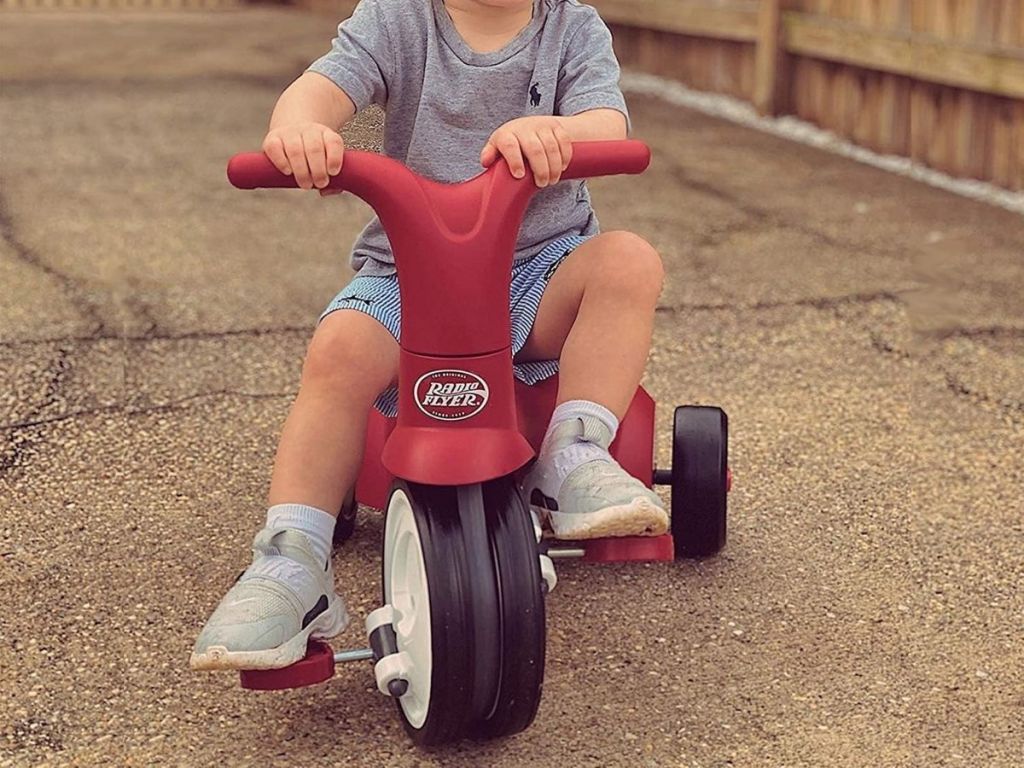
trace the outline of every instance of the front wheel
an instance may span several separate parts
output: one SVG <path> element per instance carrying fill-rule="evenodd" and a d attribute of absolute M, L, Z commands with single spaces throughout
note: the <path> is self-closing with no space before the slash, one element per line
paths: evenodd
<path fill-rule="evenodd" d="M 717 554 L 726 544 L 728 476 L 728 418 L 724 411 L 718 407 L 695 406 L 680 406 L 675 409 L 672 455 L 672 492 L 671 496 L 672 528 L 676 558 L 704 558 Z"/>
<path fill-rule="evenodd" d="M 472 657 L 472 620 L 464 574 L 468 567 L 453 488 L 418 485 L 399 480 L 395 483 L 388 504 L 385 526 L 383 561 L 383 601 L 395 610 L 394 628 L 398 650 L 410 656 L 409 689 L 397 701 L 399 715 L 409 736 L 420 746 L 434 746 L 462 738 L 468 721 L 468 703 L 473 676 Z"/>
<path fill-rule="evenodd" d="M 545 608 L 536 535 L 529 509 L 516 482 L 510 476 L 486 483 L 483 488 L 489 535 L 499 587 L 501 637 L 501 666 L 498 692 L 492 712 L 478 724 L 474 735 L 480 738 L 496 738 L 524 731 L 532 722 L 540 704 L 545 664 L 546 634 Z"/>
<path fill-rule="evenodd" d="M 383 599 L 393 609 L 397 649 L 409 657 L 408 689 L 397 701 L 399 714 L 410 737 L 419 745 L 431 747 L 465 737 L 494 738 L 522 731 L 532 722 L 539 704 L 544 670 L 545 620 L 536 538 L 527 506 L 512 478 L 501 478 L 483 484 L 458 488 L 421 485 L 396 480 L 388 505 L 385 527 L 383 562 Z"/>

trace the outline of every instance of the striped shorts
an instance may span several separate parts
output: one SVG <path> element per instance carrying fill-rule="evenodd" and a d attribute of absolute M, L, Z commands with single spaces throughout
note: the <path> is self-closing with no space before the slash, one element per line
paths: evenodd
<path fill-rule="evenodd" d="M 588 237 L 576 235 L 569 235 L 552 242 L 537 254 L 513 267 L 510 286 L 511 342 L 513 356 L 519 352 L 525 344 L 534 324 L 544 290 L 559 264 Z M 398 342 L 401 337 L 400 297 L 397 275 L 383 276 L 356 276 L 330 303 L 320 317 L 320 321 L 333 311 L 344 309 L 357 310 L 372 317 L 382 324 Z M 527 384 L 534 384 L 558 372 L 558 360 L 516 363 L 514 367 L 515 378 Z M 395 416 L 397 412 L 398 392 L 394 386 L 379 395 L 375 406 L 386 416 Z"/>

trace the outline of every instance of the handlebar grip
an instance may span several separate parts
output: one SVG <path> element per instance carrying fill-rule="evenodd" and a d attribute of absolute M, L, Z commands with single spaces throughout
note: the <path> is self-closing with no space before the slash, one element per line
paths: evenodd
<path fill-rule="evenodd" d="M 278 170 L 263 152 L 250 152 L 235 155 L 230 159 L 227 168 L 227 175 L 229 180 L 236 188 L 243 189 L 272 188 L 293 188 L 297 186 L 294 176 L 283 174 Z"/>
<path fill-rule="evenodd" d="M 374 190 L 389 186 L 400 189 L 413 175 L 403 164 L 377 153 L 349 149 L 344 156 L 343 168 L 339 174 L 330 178 L 327 188 L 352 192 L 370 202 L 368 195 L 372 195 Z M 242 189 L 273 188 L 298 188 L 294 175 L 282 174 L 262 151 L 237 154 L 230 159 L 227 168 L 228 179 L 236 187 Z"/>
<path fill-rule="evenodd" d="M 561 175 L 561 179 L 577 179 L 608 175 L 627 174 L 639 174 L 646 170 L 650 162 L 651 154 L 649 147 L 643 142 L 638 140 L 612 140 L 602 141 L 574 142 L 572 146 L 572 158 L 568 166 Z"/>

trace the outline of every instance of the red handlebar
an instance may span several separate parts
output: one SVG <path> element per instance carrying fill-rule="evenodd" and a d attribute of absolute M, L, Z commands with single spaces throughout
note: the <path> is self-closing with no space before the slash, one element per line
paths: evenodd
<path fill-rule="evenodd" d="M 643 173 L 650 161 L 650 150 L 643 142 L 635 140 L 574 142 L 572 160 L 562 175 L 561 179 L 576 179 L 607 175 Z M 293 176 L 282 174 L 263 153 L 244 153 L 233 156 L 229 162 L 227 172 L 230 182 L 239 189 L 268 188 L 292 188 L 296 186 Z M 346 151 L 342 172 L 330 180 L 329 189 L 348 189 L 361 184 L 384 181 L 400 164 L 382 155 L 354 150 Z M 527 180 L 533 178 L 527 173 Z"/>
<path fill-rule="evenodd" d="M 403 324 L 402 349 L 420 354 L 449 356 L 488 355 L 508 347 L 511 332 L 509 314 L 494 310 L 507 304 L 510 272 L 519 229 L 532 195 L 538 191 L 530 172 L 521 179 L 513 178 L 505 161 L 498 162 L 472 179 L 458 184 L 442 184 L 420 176 L 401 163 L 379 154 L 347 151 L 341 172 L 330 180 L 329 188 L 351 192 L 371 205 L 385 228 L 400 278 L 403 317 L 430 319 Z M 572 161 L 561 177 L 569 179 L 601 175 L 642 172 L 649 164 L 650 152 L 639 140 L 574 143 Z M 280 173 L 262 152 L 234 156 L 228 165 L 228 178 L 239 188 L 295 188 L 295 177 Z M 458 301 L 444 301 L 438 297 L 458 297 Z"/>
<path fill-rule="evenodd" d="M 617 141 L 573 142 L 572 159 L 562 175 L 561 179 L 576 179 L 610 175 L 643 173 L 648 167 L 651 157 L 650 149 L 644 142 L 637 140 L 621 140 Z"/>

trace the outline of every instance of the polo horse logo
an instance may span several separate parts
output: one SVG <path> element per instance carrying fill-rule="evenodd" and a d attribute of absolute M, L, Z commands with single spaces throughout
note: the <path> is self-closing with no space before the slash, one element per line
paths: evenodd
<path fill-rule="evenodd" d="M 538 83 L 533 83 L 529 91 L 530 97 L 531 106 L 535 107 L 539 106 L 542 95 L 538 88 Z"/>

